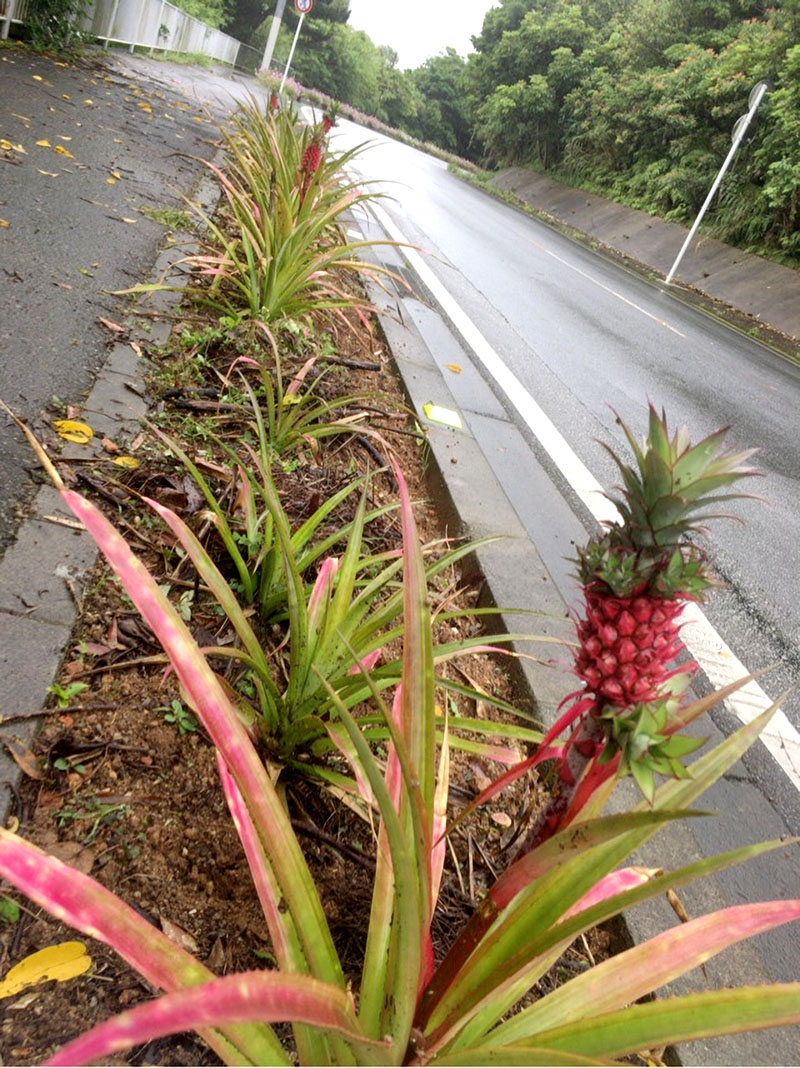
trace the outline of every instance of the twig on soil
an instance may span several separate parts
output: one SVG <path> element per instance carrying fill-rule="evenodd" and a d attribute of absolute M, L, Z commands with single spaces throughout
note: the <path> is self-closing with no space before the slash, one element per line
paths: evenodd
<path fill-rule="evenodd" d="M 59 712 L 69 713 L 76 712 L 106 711 L 118 708 L 118 704 L 75 705 L 71 705 L 65 708 L 51 708 L 38 711 L 0 716 L 0 724 L 5 724 L 11 722 L 49 715 Z"/>
<path fill-rule="evenodd" d="M 360 863 L 364 863 L 374 868 L 375 864 L 374 859 L 360 849 L 343 842 L 335 836 L 326 832 L 312 823 L 307 821 L 292 819 L 292 827 L 301 833 L 318 840 L 330 846 L 345 856 Z"/>
<path fill-rule="evenodd" d="M 458 880 L 462 896 L 462 897 L 466 897 L 466 891 L 459 861 L 450 837 L 446 839 L 452 858 L 454 867 Z"/>
<path fill-rule="evenodd" d="M 474 902 L 476 900 L 475 891 L 473 853 L 473 845 L 471 832 L 467 832 L 468 852 L 468 873 L 469 895 L 469 900 Z"/>
<path fill-rule="evenodd" d="M 378 363 L 364 362 L 329 356 L 323 357 L 326 363 L 339 365 L 352 370 L 379 371 L 382 369 L 382 365 Z"/>
<path fill-rule="evenodd" d="M 481 845 L 479 841 L 475 838 L 474 842 L 475 846 L 480 854 L 493 879 L 497 880 L 497 873 L 495 869 Z"/>
<path fill-rule="evenodd" d="M 86 669 L 71 675 L 72 680 L 93 676 L 108 671 L 121 669 L 135 666 L 159 664 L 165 664 L 169 662 L 168 657 L 163 653 L 149 656 L 120 661 Z"/>

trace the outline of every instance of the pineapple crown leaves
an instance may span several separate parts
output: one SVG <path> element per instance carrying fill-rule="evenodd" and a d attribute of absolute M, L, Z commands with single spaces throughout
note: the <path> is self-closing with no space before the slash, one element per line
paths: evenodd
<path fill-rule="evenodd" d="M 715 491 L 759 472 L 746 464 L 756 449 L 723 452 L 723 444 L 729 428 L 721 428 L 692 447 L 686 427 L 680 427 L 670 439 L 665 412 L 660 416 L 650 403 L 648 434 L 641 446 L 619 415 L 615 415 L 627 438 L 635 457 L 636 468 L 623 462 L 609 446 L 604 444 L 620 470 L 623 480 L 624 498 L 611 498 L 623 516 L 622 541 L 636 548 L 675 545 L 687 531 L 700 529 L 698 523 L 721 515 L 714 512 L 697 515 L 698 510 L 748 495 L 742 493 L 716 494 Z"/>
<path fill-rule="evenodd" d="M 705 744 L 706 739 L 668 732 L 668 698 L 634 706 L 622 713 L 617 709 L 608 708 L 599 715 L 606 727 L 606 745 L 598 760 L 601 764 L 610 761 L 617 753 L 621 753 L 620 774 L 630 773 L 646 800 L 651 803 L 654 796 L 656 774 L 677 779 L 689 778 L 689 773 L 680 760 Z"/>
<path fill-rule="evenodd" d="M 748 494 L 716 492 L 740 479 L 760 473 L 746 463 L 756 450 L 724 451 L 723 446 L 728 428 L 721 428 L 693 446 L 684 426 L 670 436 L 665 413 L 659 414 L 650 404 L 648 435 L 640 444 L 623 420 L 615 413 L 634 454 L 635 464 L 627 464 L 607 445 L 603 443 L 622 474 L 621 495 L 608 495 L 619 511 L 622 522 L 612 524 L 577 555 L 581 581 L 605 584 L 616 596 L 626 596 L 645 589 L 662 598 L 679 595 L 697 598 L 712 584 L 708 571 L 708 557 L 702 549 L 680 543 L 688 532 L 705 533 L 702 522 L 727 515 L 714 511 L 714 506 Z"/>

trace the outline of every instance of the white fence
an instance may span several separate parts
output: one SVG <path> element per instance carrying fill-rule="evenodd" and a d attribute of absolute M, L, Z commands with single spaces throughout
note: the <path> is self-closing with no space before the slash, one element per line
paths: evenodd
<path fill-rule="evenodd" d="M 128 46 L 132 52 L 136 47 L 186 53 L 202 54 L 228 64 L 252 68 L 256 66 L 255 51 L 219 30 L 210 27 L 165 0 L 90 0 L 85 6 L 85 14 L 77 20 L 77 28 L 104 43 Z M 10 22 L 24 23 L 30 0 L 0 0 L 0 35 L 7 36 Z M 243 62 L 246 53 L 249 59 Z"/>

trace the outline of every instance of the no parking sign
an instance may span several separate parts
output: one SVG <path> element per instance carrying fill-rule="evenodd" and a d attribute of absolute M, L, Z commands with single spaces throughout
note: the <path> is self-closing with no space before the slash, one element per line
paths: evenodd
<path fill-rule="evenodd" d="M 301 15 L 305 15 L 309 13 L 313 6 L 313 0 L 294 0 L 294 5 L 296 9 Z"/>

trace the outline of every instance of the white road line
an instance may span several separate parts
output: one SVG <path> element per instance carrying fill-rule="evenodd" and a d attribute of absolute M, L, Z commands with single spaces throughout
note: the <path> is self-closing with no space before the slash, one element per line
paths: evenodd
<path fill-rule="evenodd" d="M 614 522 L 620 519 L 617 509 L 603 494 L 602 487 L 520 381 L 507 366 L 418 252 L 414 248 L 404 247 L 403 254 L 448 317 L 467 345 L 484 365 L 592 515 L 600 522 Z M 750 673 L 727 645 L 699 608 L 690 602 L 685 609 L 682 637 L 689 651 L 714 686 L 721 687 L 738 680 Z M 800 735 L 782 711 L 778 710 L 761 736 L 761 741 L 796 788 L 800 791 Z M 753 680 L 724 702 L 742 723 L 748 723 L 773 703 L 771 697 Z M 408 246 L 409 242 L 384 209 L 372 201 L 369 208 L 392 239 Z"/>
<path fill-rule="evenodd" d="M 600 288 L 660 325 L 671 331 L 682 338 L 687 336 L 662 319 L 654 315 L 586 272 L 565 260 L 529 236 L 526 240 L 535 245 L 538 249 L 557 261 L 564 266 L 581 276 L 592 284 Z"/>

